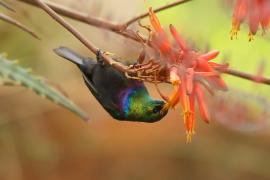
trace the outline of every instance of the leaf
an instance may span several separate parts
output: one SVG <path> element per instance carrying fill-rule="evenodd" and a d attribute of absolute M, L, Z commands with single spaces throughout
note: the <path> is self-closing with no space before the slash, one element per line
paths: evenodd
<path fill-rule="evenodd" d="M 16 82 L 13 81 L 8 79 L 4 79 L 0 78 L 0 85 L 7 86 L 13 86 L 17 85 Z"/>
<path fill-rule="evenodd" d="M 56 88 L 50 83 L 46 83 L 49 81 L 46 81 L 42 78 L 31 74 L 29 69 L 27 69 L 23 68 L 18 65 L 17 61 L 11 61 L 7 60 L 4 56 L 0 54 L 0 83 L 2 78 L 4 84 L 13 84 L 22 86 L 27 88 L 33 91 L 37 94 L 42 97 L 44 97 L 57 104 L 62 106 L 67 109 L 73 112 L 85 120 L 88 120 L 88 117 L 85 112 L 84 112 L 78 107 L 57 88 Z"/>

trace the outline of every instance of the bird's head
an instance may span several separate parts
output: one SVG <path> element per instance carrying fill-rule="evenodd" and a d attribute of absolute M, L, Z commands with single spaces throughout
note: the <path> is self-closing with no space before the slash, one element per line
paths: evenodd
<path fill-rule="evenodd" d="M 124 110 L 126 114 L 126 120 L 129 121 L 133 121 L 151 123 L 156 122 L 160 120 L 167 114 L 167 110 L 164 111 L 165 102 L 160 100 L 155 100 L 151 98 L 148 92 L 144 86 L 143 87 L 135 89 L 134 91 L 134 89 L 128 94 L 127 98 L 124 98 L 123 103 Z"/>
<path fill-rule="evenodd" d="M 162 111 L 163 108 L 165 104 L 163 101 L 157 100 L 150 100 L 146 103 L 144 103 L 142 110 L 141 108 L 141 113 L 139 113 L 141 117 L 139 117 L 140 121 L 142 122 L 146 122 L 151 123 L 156 122 L 162 119 L 167 113 L 167 111 Z"/>
<path fill-rule="evenodd" d="M 131 108 L 128 114 L 127 120 L 140 122 L 153 123 L 158 121 L 162 119 L 167 113 L 167 111 L 161 111 L 163 108 L 165 104 L 163 101 L 157 100 L 153 100 L 149 99 L 148 101 L 140 102 L 139 102 L 135 104 L 134 102 L 131 106 Z"/>

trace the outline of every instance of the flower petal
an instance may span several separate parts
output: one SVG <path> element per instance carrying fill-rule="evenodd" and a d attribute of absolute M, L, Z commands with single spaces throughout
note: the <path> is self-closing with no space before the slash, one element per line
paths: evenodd
<path fill-rule="evenodd" d="M 150 21 L 152 25 L 155 30 L 156 31 L 160 33 L 160 32 L 164 32 L 163 31 L 162 27 L 155 13 L 153 11 L 151 6 L 149 9 L 149 13 Z"/>
<path fill-rule="evenodd" d="M 211 51 L 207 53 L 200 56 L 199 58 L 201 58 L 207 61 L 209 61 L 216 58 L 219 54 L 220 52 L 216 50 L 212 50 L 214 51 Z"/>
<path fill-rule="evenodd" d="M 171 34 L 172 34 L 177 43 L 181 49 L 181 50 L 186 51 L 188 51 L 188 48 L 186 42 L 185 42 L 177 31 L 171 23 L 170 28 Z"/>
<path fill-rule="evenodd" d="M 193 90 L 194 76 L 194 69 L 192 68 L 188 68 L 186 74 L 186 78 L 187 90 L 187 94 L 190 95 L 192 94 Z"/>
<path fill-rule="evenodd" d="M 194 114 L 195 108 L 195 104 L 194 93 L 190 96 L 189 97 L 190 106 L 190 110 L 189 112 L 185 112 L 185 119 L 186 117 L 185 121 L 187 137 L 186 142 L 189 143 L 190 143 L 195 132 L 195 112 Z"/>
<path fill-rule="evenodd" d="M 207 123 L 211 122 L 210 121 L 210 116 L 207 109 L 205 102 L 204 94 L 199 84 L 197 83 L 196 83 L 194 88 L 195 90 L 196 98 L 198 102 L 200 114 L 201 114 L 203 120 Z"/>
<path fill-rule="evenodd" d="M 152 8 L 149 8 L 149 13 L 150 21 L 155 31 L 154 37 L 152 41 L 152 44 L 157 47 L 158 50 L 164 55 L 166 60 L 169 62 L 175 62 L 176 60 L 176 56 L 174 53 L 168 38 L 158 19 L 156 15 L 153 11 Z"/>

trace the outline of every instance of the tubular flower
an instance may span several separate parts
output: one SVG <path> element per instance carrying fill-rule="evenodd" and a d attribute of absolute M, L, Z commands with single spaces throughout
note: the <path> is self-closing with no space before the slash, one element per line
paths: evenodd
<path fill-rule="evenodd" d="M 219 51 L 214 50 L 204 54 L 195 51 L 190 48 L 174 27 L 173 25 L 170 25 L 170 31 L 177 46 L 173 46 L 170 42 L 164 30 L 161 26 L 159 21 L 150 7 L 149 14 L 151 23 L 154 30 L 152 39 L 150 43 L 160 54 L 160 63 L 166 66 L 169 72 L 169 79 L 174 88 L 174 93 L 168 98 L 166 98 L 167 102 L 163 109 L 163 110 L 167 110 L 170 108 L 174 108 L 178 103 L 181 105 L 183 113 L 183 118 L 187 135 L 187 142 L 191 142 L 191 136 L 195 133 L 194 129 L 195 125 L 195 102 L 197 102 L 202 119 L 207 123 L 209 123 L 210 119 L 204 96 L 204 89 L 209 90 L 210 93 L 213 90 L 227 90 L 226 85 L 219 75 L 215 70 L 215 68 L 225 68 L 228 66 L 215 63 L 210 61 L 218 57 Z"/>
<path fill-rule="evenodd" d="M 241 24 L 246 21 L 248 22 L 249 26 L 249 41 L 253 40 L 253 36 L 257 33 L 259 26 L 261 26 L 264 34 L 267 29 L 268 29 L 270 20 L 270 1 L 268 0 L 237 0 L 234 10 L 232 23 L 231 38 L 232 39 L 237 36 L 237 34 L 240 29 Z"/>

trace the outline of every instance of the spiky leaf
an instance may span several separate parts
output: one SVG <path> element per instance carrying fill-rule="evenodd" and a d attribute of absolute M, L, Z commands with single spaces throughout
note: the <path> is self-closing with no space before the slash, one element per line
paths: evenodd
<path fill-rule="evenodd" d="M 30 73 L 27 69 L 20 67 L 16 61 L 11 61 L 5 58 L 5 56 L 0 54 L 0 78 L 3 80 L 4 84 L 15 84 L 23 86 L 37 93 L 39 96 L 44 97 L 57 104 L 62 106 L 75 113 L 85 120 L 88 120 L 88 117 L 85 112 L 84 112 L 77 106 L 59 90 L 56 88 L 50 83 L 49 83 L 42 78 L 34 75 Z"/>
<path fill-rule="evenodd" d="M 16 82 L 13 81 L 5 78 L 6 79 L 0 78 L 0 85 L 7 86 L 12 86 L 17 85 Z"/>

